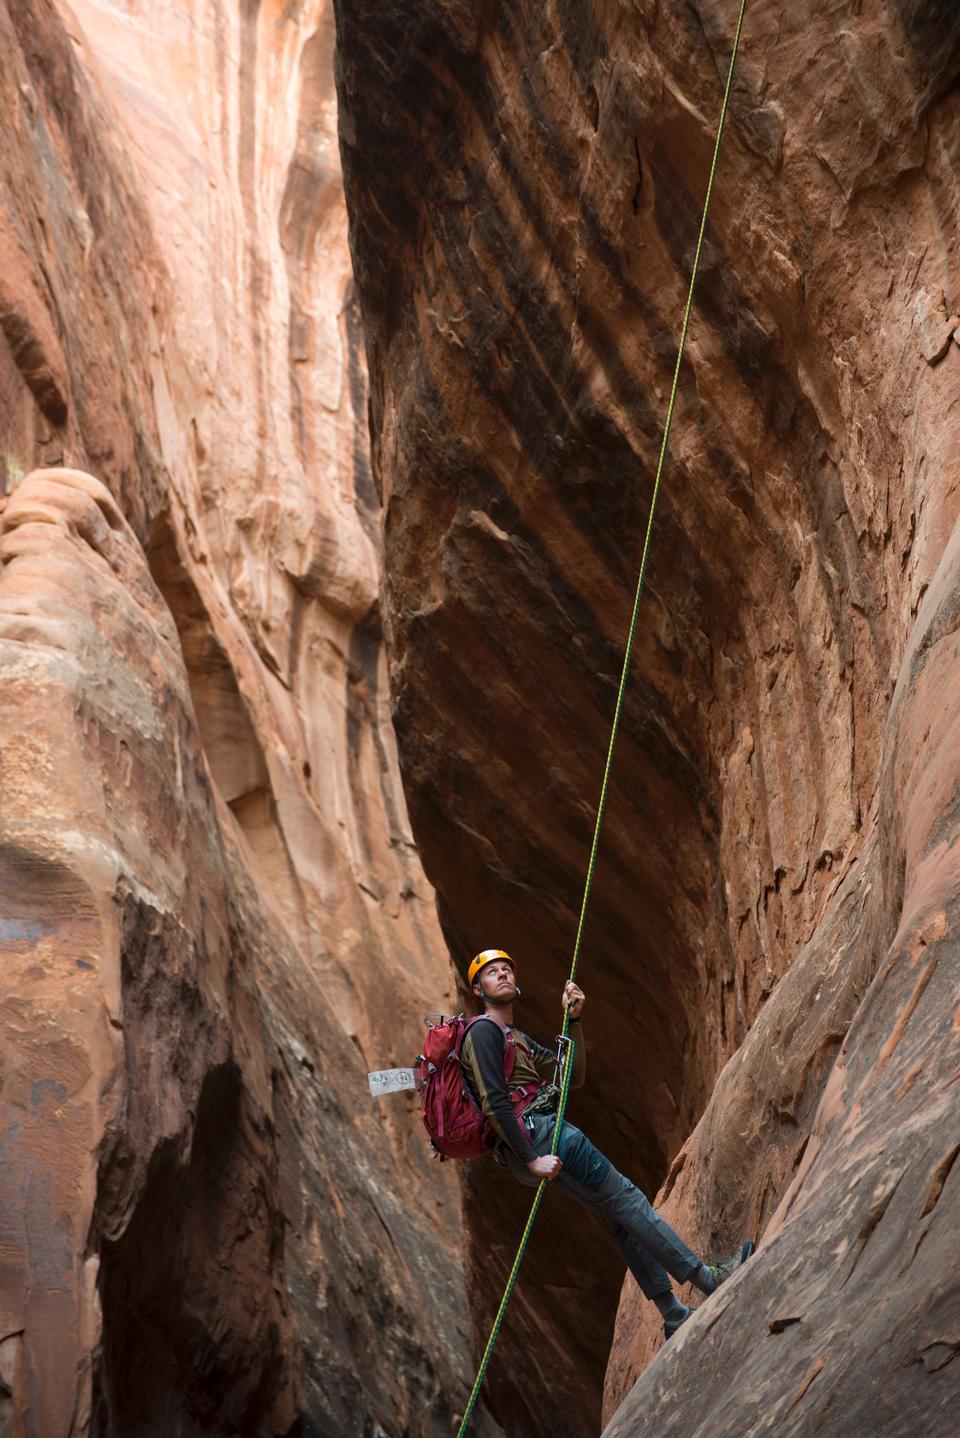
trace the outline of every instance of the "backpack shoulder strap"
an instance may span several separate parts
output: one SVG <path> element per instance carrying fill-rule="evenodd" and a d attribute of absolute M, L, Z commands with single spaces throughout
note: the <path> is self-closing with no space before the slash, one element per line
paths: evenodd
<path fill-rule="evenodd" d="M 463 1034 L 464 1038 L 471 1027 L 475 1024 L 485 1020 L 495 1024 L 500 1031 L 504 1041 L 505 1045 L 511 1045 L 515 1043 L 513 1034 L 489 1014 L 483 1013 L 484 1014 L 475 1015 L 465 1022 L 463 1029 Z"/>
<path fill-rule="evenodd" d="M 472 1017 L 464 1023 L 461 1033 L 459 1045 L 456 1052 L 458 1058 L 469 1029 L 476 1023 L 486 1020 L 496 1025 L 502 1036 L 504 1044 L 503 1054 L 504 1058 L 504 1077 L 508 1081 L 514 1068 L 516 1056 L 516 1044 L 513 1034 L 489 1014 L 484 1013 Z"/>

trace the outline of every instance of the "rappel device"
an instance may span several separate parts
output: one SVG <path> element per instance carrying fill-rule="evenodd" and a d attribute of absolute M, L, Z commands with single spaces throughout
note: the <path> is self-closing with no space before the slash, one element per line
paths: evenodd
<path fill-rule="evenodd" d="M 562 1086 L 564 1068 L 567 1060 L 571 1039 L 560 1033 L 556 1038 L 557 1048 L 554 1083 L 559 1090 Z"/>

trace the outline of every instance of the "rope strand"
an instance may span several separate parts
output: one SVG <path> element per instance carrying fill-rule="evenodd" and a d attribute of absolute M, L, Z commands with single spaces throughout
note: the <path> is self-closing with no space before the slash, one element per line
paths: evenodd
<path fill-rule="evenodd" d="M 646 528 L 638 576 L 592 840 L 569 976 L 574 981 L 578 965 L 607 799 L 614 749 L 619 730 L 624 698 L 635 639 L 640 604 L 646 573 L 656 507 L 660 492 L 698 272 L 746 7 L 746 0 L 741 0 L 685 307 L 675 367 Z M 534 1197 L 530 1212 L 456 1437 L 464 1438 L 502 1325 L 547 1181 L 541 1180 Z M 567 1053 L 550 1155 L 556 1155 L 568 1098 L 575 1044 L 571 1041 Z M 562 1033 L 565 1039 L 569 1034 L 569 1010 L 564 1008 Z"/>

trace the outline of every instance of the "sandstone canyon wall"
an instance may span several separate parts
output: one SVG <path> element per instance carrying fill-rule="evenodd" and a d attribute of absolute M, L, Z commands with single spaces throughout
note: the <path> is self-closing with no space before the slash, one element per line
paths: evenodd
<path fill-rule="evenodd" d="M 960 314 L 960 14 L 933 0 L 771 1 L 749 9 L 675 425 L 580 977 L 590 992 L 588 1088 L 571 1115 L 664 1204 L 681 1231 L 713 1257 L 751 1231 L 766 1238 L 757 1258 L 650 1367 L 658 1331 L 627 1280 L 605 1390 L 610 1434 L 956 1434 L 960 1399 L 958 957 L 957 760 Z M 563 0 L 508 6 L 477 0 L 336 0 L 341 137 L 353 256 L 370 361 L 372 464 L 385 509 L 384 608 L 399 745 L 413 827 L 454 953 L 496 943 L 518 953 L 530 1030 L 552 1034 L 572 941 L 643 527 L 736 10 L 733 0 Z M 548 1195 L 490 1378 L 495 1404 L 512 1435 L 595 1432 L 620 1271 L 601 1237 Z M 528 1201 L 500 1171 L 478 1166 L 467 1178 L 477 1331 L 490 1322 Z"/>
<path fill-rule="evenodd" d="M 442 1007 L 450 987 L 447 953 L 409 829 L 391 729 L 377 600 L 379 508 L 368 464 L 365 366 L 350 271 L 336 134 L 332 14 L 327 3 L 6 0 L 0 7 L 0 456 L 0 940 L 3 970 L 0 1009 L 0 1430 L 14 1438 L 66 1438 L 66 1434 L 427 1435 L 446 1433 L 470 1377 L 457 1182 L 431 1165 L 408 1097 L 375 1109 L 366 1090 L 366 1068 L 411 1061 L 425 1009 Z"/>

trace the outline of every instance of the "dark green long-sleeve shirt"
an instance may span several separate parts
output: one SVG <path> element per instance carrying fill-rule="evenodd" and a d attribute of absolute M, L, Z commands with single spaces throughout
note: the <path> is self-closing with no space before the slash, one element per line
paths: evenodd
<path fill-rule="evenodd" d="M 516 1049 L 514 1066 L 508 1084 L 504 1078 L 505 1028 L 496 1021 L 473 1023 L 464 1040 L 461 1052 L 461 1064 L 466 1078 L 483 1112 L 496 1132 L 526 1164 L 537 1157 L 521 1121 L 516 1117 L 509 1094 L 521 1086 L 553 1082 L 556 1056 L 554 1051 L 539 1044 L 515 1026 L 509 1027 Z M 586 1071 L 586 1054 L 580 1025 L 575 1023 L 571 1036 L 574 1041 L 571 1087 L 582 1087 Z"/>

